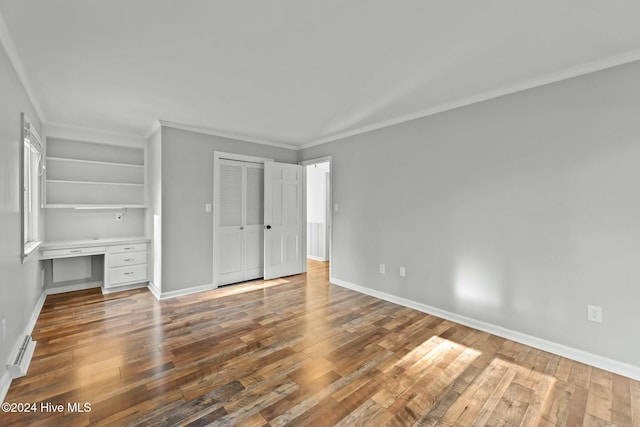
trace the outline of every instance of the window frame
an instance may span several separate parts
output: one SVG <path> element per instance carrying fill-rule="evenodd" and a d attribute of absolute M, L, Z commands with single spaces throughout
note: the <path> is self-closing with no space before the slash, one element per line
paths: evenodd
<path fill-rule="evenodd" d="M 21 259 L 23 264 L 29 256 L 35 252 L 42 242 L 40 238 L 40 213 L 44 166 L 43 149 L 41 139 L 24 113 L 22 113 L 20 147 L 20 163 L 19 182 L 21 229 L 20 235 L 21 245 Z"/>

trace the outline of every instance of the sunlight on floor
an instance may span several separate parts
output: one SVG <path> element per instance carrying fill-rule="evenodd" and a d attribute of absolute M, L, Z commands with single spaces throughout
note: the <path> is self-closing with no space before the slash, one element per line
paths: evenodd
<path fill-rule="evenodd" d="M 536 418 L 544 406 L 550 402 L 556 379 L 551 376 L 517 364 L 499 357 L 494 357 L 478 376 L 475 386 L 466 388 L 456 403 L 450 407 L 444 417 L 445 423 L 454 421 L 459 424 L 478 425 L 494 424 L 504 420 L 497 420 L 491 418 L 495 410 L 499 413 L 512 413 L 515 419 L 523 420 L 520 425 L 538 425 L 540 420 Z"/>

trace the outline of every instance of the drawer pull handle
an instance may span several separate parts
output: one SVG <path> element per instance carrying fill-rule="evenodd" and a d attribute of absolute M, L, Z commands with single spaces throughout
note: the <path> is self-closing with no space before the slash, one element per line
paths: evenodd
<path fill-rule="evenodd" d="M 132 272 L 125 272 L 124 275 L 131 275 L 135 273 Z"/>
<path fill-rule="evenodd" d="M 131 258 L 130 258 L 124 259 L 125 262 L 130 262 L 135 260 Z"/>
<path fill-rule="evenodd" d="M 70 253 L 82 253 L 82 250 L 71 250 Z"/>
<path fill-rule="evenodd" d="M 130 250 L 134 248 L 132 247 L 126 247 L 122 249 L 126 250 Z"/>

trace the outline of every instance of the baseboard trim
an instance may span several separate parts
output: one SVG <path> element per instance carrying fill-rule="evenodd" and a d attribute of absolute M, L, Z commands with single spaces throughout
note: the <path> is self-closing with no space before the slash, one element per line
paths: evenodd
<path fill-rule="evenodd" d="M 640 380 L 640 367 L 560 344 L 496 325 L 471 318 L 414 301 L 345 281 L 331 276 L 330 283 L 390 302 L 410 308 L 495 335 L 586 364 L 636 380 Z"/>
<path fill-rule="evenodd" d="M 166 292 L 161 292 L 154 286 L 148 286 L 148 288 L 153 295 L 159 300 L 163 300 L 176 297 L 188 295 L 201 292 L 209 291 L 218 288 L 212 284 L 203 285 L 174 291 Z"/>
<path fill-rule="evenodd" d="M 135 283 L 121 286 L 106 288 L 103 287 L 101 290 L 103 295 L 104 295 L 130 290 L 144 288 L 148 287 L 147 282 L 138 282 L 140 283 Z"/>
<path fill-rule="evenodd" d="M 87 283 L 72 285 L 50 288 L 45 289 L 46 295 L 51 295 L 82 290 L 92 289 L 94 288 L 98 288 L 102 286 L 102 282 L 91 282 Z"/>
<path fill-rule="evenodd" d="M 328 261 L 328 260 L 322 257 L 320 257 L 312 255 L 307 255 L 307 259 L 309 259 L 317 261 L 324 262 Z"/>
<path fill-rule="evenodd" d="M 7 394 L 11 384 L 12 380 L 11 376 L 10 376 L 8 371 L 5 366 L 5 370 L 0 378 L 0 402 L 4 403 L 4 400 Z"/>
<path fill-rule="evenodd" d="M 33 330 L 45 302 L 47 294 L 44 291 L 40 296 L 25 327 L 23 334 L 19 336 L 19 341 L 26 335 L 32 335 Z M 5 364 L 2 376 L 0 376 L 0 402 L 3 402 L 10 387 L 12 379 L 6 367 L 12 360 L 7 360 Z M 10 353 L 10 358 L 15 355 L 16 351 L 15 350 Z M 14 348 L 17 348 L 20 344 L 20 342 L 14 343 Z"/>
<path fill-rule="evenodd" d="M 154 296 L 157 300 L 161 300 L 161 292 L 155 284 L 156 283 L 154 283 L 150 281 L 147 287 L 148 289 Z"/>

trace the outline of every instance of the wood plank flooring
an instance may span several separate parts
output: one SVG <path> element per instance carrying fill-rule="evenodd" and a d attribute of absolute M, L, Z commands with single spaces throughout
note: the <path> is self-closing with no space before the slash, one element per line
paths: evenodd
<path fill-rule="evenodd" d="M 506 425 L 613 426 L 640 425 L 640 383 L 636 381 L 384 301 L 328 284 L 326 263 L 310 262 L 308 274 L 264 282 L 258 281 L 159 302 L 146 290 L 136 290 L 103 296 L 98 289 L 48 296 L 32 336 L 39 342 L 27 376 L 13 382 L 5 402 L 36 402 L 38 411 L 29 413 L 0 413 L 0 425 L 31 426 L 211 425 L 216 426 L 427 426 Z M 90 412 L 70 411 L 67 405 L 90 403 Z M 42 411 L 42 404 L 63 405 L 63 413 Z"/>

